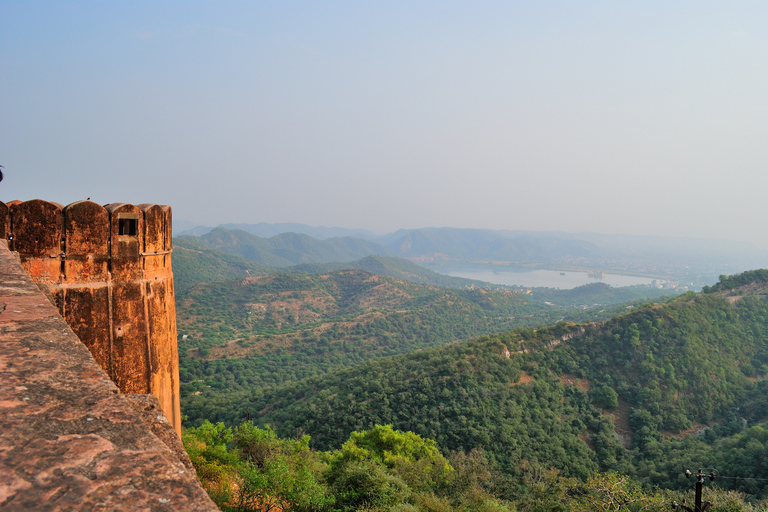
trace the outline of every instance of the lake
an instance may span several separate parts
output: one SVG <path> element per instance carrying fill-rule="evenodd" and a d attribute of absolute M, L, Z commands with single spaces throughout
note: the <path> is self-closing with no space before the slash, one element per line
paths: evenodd
<path fill-rule="evenodd" d="M 650 278 L 606 273 L 603 279 L 589 277 L 587 272 L 561 271 L 548 270 L 496 269 L 485 267 L 475 267 L 459 266 L 453 267 L 446 265 L 431 268 L 431 270 L 446 275 L 483 281 L 495 284 L 526 287 L 545 287 L 563 289 L 569 289 L 591 283 L 602 282 L 614 287 L 651 284 L 654 279 Z"/>

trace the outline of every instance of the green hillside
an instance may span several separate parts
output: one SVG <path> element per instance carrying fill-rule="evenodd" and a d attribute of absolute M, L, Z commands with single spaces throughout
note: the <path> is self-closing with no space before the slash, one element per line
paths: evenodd
<path fill-rule="evenodd" d="M 202 283 L 236 280 L 240 280 L 250 275 L 258 275 L 271 272 L 268 267 L 254 263 L 238 256 L 215 250 L 203 245 L 194 237 L 179 237 L 173 239 L 174 247 L 173 260 L 174 283 L 177 294 L 181 296 L 195 285 Z"/>
<path fill-rule="evenodd" d="M 291 270 L 309 273 L 324 273 L 348 269 L 357 269 L 366 271 L 373 274 L 385 276 L 410 282 L 450 288 L 482 287 L 493 288 L 501 288 L 503 287 L 484 282 L 439 274 L 405 259 L 394 257 L 372 255 L 355 261 L 344 263 L 327 263 L 305 264 L 293 266 Z"/>
<path fill-rule="evenodd" d="M 193 238 L 201 244 L 225 253 L 236 255 L 258 264 L 273 267 L 286 267 L 299 264 L 351 261 L 373 254 L 388 254 L 388 250 L 374 243 L 351 237 L 342 237 L 320 240 L 307 235 L 294 233 L 284 233 L 268 238 L 262 238 L 242 230 L 230 230 L 220 227 L 199 237 L 180 237 L 184 238 Z"/>
<path fill-rule="evenodd" d="M 271 386 L 354 365 L 372 359 L 448 343 L 484 333 L 505 331 L 517 325 L 535 325 L 556 320 L 568 311 L 541 304 L 510 290 L 453 290 L 404 282 L 358 270 L 346 270 L 324 274 L 281 273 L 235 281 L 204 284 L 191 289 L 177 300 L 178 330 L 181 336 L 180 345 L 182 397 L 201 391 L 219 391 L 227 395 L 256 386 Z M 186 414 L 196 418 L 188 403 Z"/>
<path fill-rule="evenodd" d="M 659 289 L 641 285 L 615 288 L 605 283 L 596 282 L 580 286 L 572 289 L 532 288 L 530 294 L 532 298 L 543 303 L 547 302 L 556 307 L 580 307 L 584 309 L 595 308 L 601 306 L 611 306 L 641 300 L 655 300 L 669 294 L 670 290 Z"/>
<path fill-rule="evenodd" d="M 279 385 L 362 363 L 369 360 L 447 344 L 479 335 L 506 331 L 521 326 L 532 327 L 565 319 L 576 321 L 607 318 L 626 307 L 615 305 L 629 299 L 627 292 L 597 285 L 565 291 L 535 289 L 529 294 L 504 289 L 449 289 L 408 282 L 353 269 L 321 274 L 283 272 L 248 277 L 236 281 L 201 284 L 179 295 L 177 305 L 183 408 L 193 422 L 214 418 L 211 411 L 230 408 L 229 404 L 254 387 L 262 388 Z M 593 308 L 593 298 L 601 296 L 603 305 Z M 638 296 L 659 291 L 645 288 Z M 582 296 L 590 302 L 578 301 Z"/>
<path fill-rule="evenodd" d="M 605 283 L 596 282 L 569 289 L 543 288 L 516 288 L 474 280 L 440 274 L 402 258 L 372 255 L 359 260 L 343 263 L 325 263 L 305 264 L 289 267 L 293 271 L 319 274 L 349 269 L 359 269 L 375 274 L 414 283 L 425 284 L 448 288 L 484 288 L 498 290 L 531 291 L 533 300 L 541 303 L 550 302 L 558 306 L 579 306 L 612 305 L 644 299 L 655 299 L 669 293 L 670 291 L 641 285 L 615 288 Z"/>
<path fill-rule="evenodd" d="M 664 303 L 638 308 L 601 323 L 583 325 L 560 323 L 536 330 L 527 328 L 393 357 L 369 361 L 355 367 L 276 388 L 251 389 L 248 397 L 228 408 L 209 408 L 217 418 L 237 424 L 248 413 L 260 423 L 271 423 L 283 436 L 307 432 L 318 449 L 338 447 L 353 431 L 386 424 L 436 440 L 442 450 L 470 450 L 481 447 L 509 478 L 510 489 L 522 482 L 527 467 L 555 468 L 563 475 L 582 479 L 598 471 L 629 473 L 657 485 L 676 485 L 675 477 L 669 477 L 670 457 L 683 467 L 714 466 L 724 476 L 748 472 L 752 477 L 765 475 L 766 437 L 757 425 L 768 418 L 765 377 L 768 373 L 768 303 L 753 293 L 735 297 L 690 293 Z M 754 481 L 748 491 L 757 496 L 766 496 L 765 482 Z M 746 487 L 745 480 L 724 480 L 722 484 L 737 488 Z M 685 434 L 701 431 L 696 440 Z M 696 443 L 708 443 L 706 450 Z"/>

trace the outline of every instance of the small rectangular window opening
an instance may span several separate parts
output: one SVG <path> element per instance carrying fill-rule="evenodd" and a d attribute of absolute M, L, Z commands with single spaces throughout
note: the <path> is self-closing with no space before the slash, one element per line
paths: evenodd
<path fill-rule="evenodd" d="M 118 219 L 119 235 L 128 236 L 137 236 L 138 226 L 138 219 L 122 218 Z"/>

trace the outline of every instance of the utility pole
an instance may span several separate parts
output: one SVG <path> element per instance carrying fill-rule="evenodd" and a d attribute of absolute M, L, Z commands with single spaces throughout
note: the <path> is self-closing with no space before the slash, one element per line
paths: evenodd
<path fill-rule="evenodd" d="M 682 508 L 688 512 L 705 512 L 713 503 L 708 501 L 702 505 L 702 492 L 703 482 L 706 475 L 704 475 L 700 467 L 696 475 L 695 494 L 695 501 L 694 508 L 692 509 L 686 505 L 686 501 L 684 498 L 682 504 L 680 504 L 676 501 L 672 502 L 672 509 Z M 714 472 L 710 472 L 708 476 L 710 481 L 714 480 L 715 476 Z M 692 474 L 690 470 L 685 470 L 685 477 L 690 478 Z"/>

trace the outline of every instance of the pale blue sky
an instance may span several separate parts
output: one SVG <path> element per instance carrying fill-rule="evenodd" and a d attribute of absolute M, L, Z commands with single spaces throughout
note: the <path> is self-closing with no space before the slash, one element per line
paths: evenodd
<path fill-rule="evenodd" d="M 208 225 L 226 222 L 290 222 L 389 231 L 401 228 L 440 226 L 691 236 L 748 240 L 766 246 L 768 155 L 768 2 L 599 2 L 369 1 L 341 2 L 172 2 L 150 1 L 37 2 L 0 0 L 0 162 L 7 170 L 0 188 L 0 200 L 42 198 L 65 203 L 88 197 L 98 202 L 171 203 L 175 218 Z"/>

